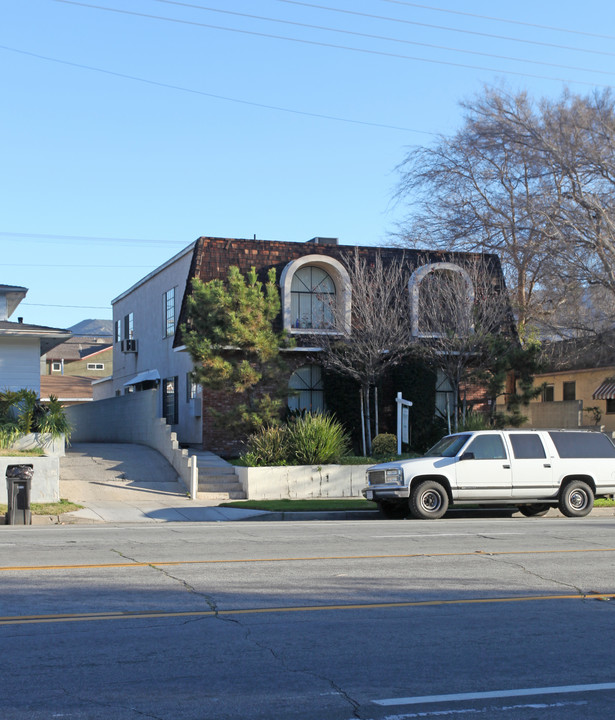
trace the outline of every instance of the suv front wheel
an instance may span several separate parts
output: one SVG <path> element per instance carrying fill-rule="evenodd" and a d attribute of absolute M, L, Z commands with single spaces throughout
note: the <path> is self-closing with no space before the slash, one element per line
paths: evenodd
<path fill-rule="evenodd" d="M 448 508 L 449 500 L 446 490 L 443 485 L 436 481 L 427 480 L 418 484 L 411 493 L 410 500 L 410 512 L 413 517 L 419 519 L 439 519 L 445 514 Z"/>

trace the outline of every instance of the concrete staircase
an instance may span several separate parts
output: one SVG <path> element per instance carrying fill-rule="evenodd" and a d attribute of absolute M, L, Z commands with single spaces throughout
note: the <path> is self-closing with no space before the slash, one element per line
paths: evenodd
<path fill-rule="evenodd" d="M 190 450 L 190 456 L 196 456 L 198 471 L 198 486 L 197 499 L 206 500 L 217 500 L 221 501 L 247 498 L 237 477 L 233 466 L 218 456 L 208 451 Z"/>

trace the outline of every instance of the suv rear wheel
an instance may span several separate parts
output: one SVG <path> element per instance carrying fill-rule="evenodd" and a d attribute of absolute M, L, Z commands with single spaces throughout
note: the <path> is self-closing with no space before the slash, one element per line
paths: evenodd
<path fill-rule="evenodd" d="M 581 480 L 568 482 L 561 490 L 558 505 L 559 510 L 565 515 L 569 517 L 582 517 L 587 515 L 592 511 L 594 500 L 594 494 L 590 486 Z"/>
<path fill-rule="evenodd" d="M 442 517 L 447 512 L 449 501 L 446 490 L 443 485 L 436 481 L 427 480 L 418 484 L 411 494 L 410 499 L 410 511 L 413 517 L 420 519 L 437 519 Z"/>

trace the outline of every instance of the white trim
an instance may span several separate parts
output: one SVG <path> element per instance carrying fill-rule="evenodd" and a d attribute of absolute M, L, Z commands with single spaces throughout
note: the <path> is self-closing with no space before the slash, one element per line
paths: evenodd
<path fill-rule="evenodd" d="M 342 311 L 343 323 L 343 332 L 350 332 L 351 324 L 351 297 L 352 293 L 349 275 L 345 267 L 336 259 L 326 255 L 310 254 L 294 260 L 287 264 L 283 270 L 280 279 L 283 328 L 291 334 L 314 334 L 314 331 L 308 331 L 292 328 L 291 303 L 291 285 L 294 274 L 303 266 L 314 266 L 325 270 L 331 277 L 335 285 L 337 300 Z M 330 334 L 327 330 L 320 329 L 321 334 Z M 333 330 L 330 332 L 339 334 L 339 330 Z"/>
<path fill-rule="evenodd" d="M 442 337 L 442 333 L 421 333 L 419 330 L 419 288 L 422 281 L 430 272 L 445 270 L 458 273 L 464 278 L 467 289 L 466 301 L 469 305 L 473 303 L 475 295 L 472 281 L 467 271 L 459 265 L 448 262 L 429 263 L 419 268 L 413 273 L 408 282 L 408 290 L 410 295 L 411 313 L 411 331 L 413 337 L 422 338 L 429 338 Z"/>

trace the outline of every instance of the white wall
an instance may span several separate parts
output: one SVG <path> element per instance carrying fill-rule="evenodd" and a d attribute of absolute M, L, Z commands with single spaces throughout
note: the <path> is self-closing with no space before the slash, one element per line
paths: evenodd
<path fill-rule="evenodd" d="M 32 338 L 18 338 L 3 336 L 0 340 L 0 390 L 19 390 L 24 388 L 34 390 L 40 397 L 40 341 L 38 337 Z"/>
<path fill-rule="evenodd" d="M 124 317 L 132 312 L 134 319 L 134 337 L 138 343 L 138 353 L 122 353 L 119 343 L 114 343 L 112 395 L 125 392 L 124 383 L 144 371 L 157 370 L 161 379 L 178 376 L 178 424 L 171 427 L 180 442 L 198 444 L 202 443 L 201 418 L 194 415 L 192 403 L 187 399 L 187 373 L 192 370 L 192 362 L 188 353 L 184 351 L 177 352 L 173 348 L 174 337 L 164 337 L 165 318 L 163 312 L 163 294 L 175 287 L 175 320 L 177 325 L 188 276 L 194 247 L 193 243 L 121 295 L 112 301 L 114 325 L 117 320 L 123 321 Z M 157 417 L 162 416 L 162 393 L 160 393 Z"/>

